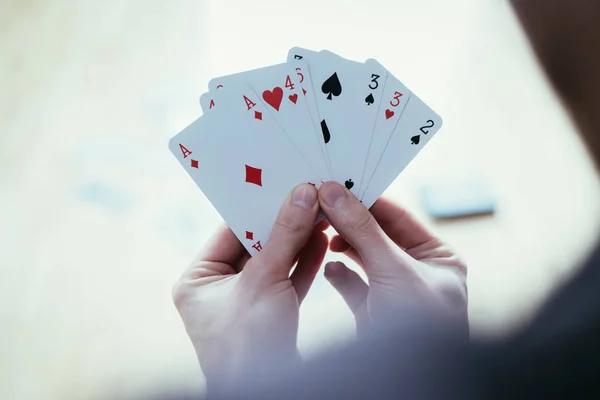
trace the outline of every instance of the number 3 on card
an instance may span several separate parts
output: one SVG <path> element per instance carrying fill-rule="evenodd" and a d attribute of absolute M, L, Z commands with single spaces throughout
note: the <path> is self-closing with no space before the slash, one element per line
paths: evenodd
<path fill-rule="evenodd" d="M 395 91 L 393 99 L 390 101 L 390 105 L 393 107 L 397 107 L 400 103 L 400 97 L 404 95 L 403 94 L 397 91 Z"/>

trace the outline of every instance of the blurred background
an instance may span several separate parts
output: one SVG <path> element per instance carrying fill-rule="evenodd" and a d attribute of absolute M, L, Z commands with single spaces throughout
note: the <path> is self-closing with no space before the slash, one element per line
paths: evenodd
<path fill-rule="evenodd" d="M 202 391 L 203 381 L 197 360 L 170 297 L 171 286 L 219 222 L 219 216 L 167 150 L 168 139 L 201 114 L 198 99 L 212 77 L 285 61 L 287 50 L 294 46 L 331 50 L 352 60 L 377 59 L 444 117 L 444 128 L 387 191 L 387 195 L 409 208 L 462 255 L 469 265 L 470 317 L 473 337 L 491 339 L 506 336 L 526 323 L 557 286 L 575 272 L 597 236 L 600 213 L 600 187 L 586 152 L 540 71 L 508 3 L 500 0 L 411 1 L 403 0 L 344 1 L 340 0 L 269 1 L 215 0 L 211 1 L 93 0 L 3 0 L 0 9 L 0 399 L 46 399 L 144 398 L 167 387 Z M 300 350 L 308 357 L 352 335 L 353 319 L 341 299 L 320 274 L 301 311 Z M 464 179 L 483 179 L 494 191 L 499 204 L 494 216 L 437 222 L 425 214 L 418 197 L 420 186 Z"/>

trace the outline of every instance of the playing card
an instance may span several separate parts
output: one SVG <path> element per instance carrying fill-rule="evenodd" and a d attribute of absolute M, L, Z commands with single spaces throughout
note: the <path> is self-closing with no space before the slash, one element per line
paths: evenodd
<path fill-rule="evenodd" d="M 306 92 L 303 88 L 301 82 L 304 78 L 303 74 L 297 72 L 297 69 L 306 69 L 304 62 L 300 61 L 290 62 L 212 79 L 209 83 L 209 89 L 214 96 L 218 98 L 221 91 L 243 84 L 248 84 L 260 95 L 263 102 L 267 105 L 267 109 L 273 116 L 308 163 L 323 180 L 330 180 L 329 168 L 305 97 Z"/>
<path fill-rule="evenodd" d="M 318 177 L 282 131 L 258 96 L 250 87 L 243 85 L 220 92 L 216 107 L 195 121 L 168 142 L 171 151 L 228 224 L 247 250 L 253 255 L 260 251 L 268 240 L 271 230 L 280 208 L 292 188 L 304 182 L 319 185 Z"/>
<path fill-rule="evenodd" d="M 310 112 L 313 124 L 317 133 L 318 141 L 327 164 L 330 174 L 330 178 L 332 175 L 332 171 L 330 159 L 326 148 L 326 144 L 329 140 L 328 137 L 322 137 L 325 133 L 321 128 L 321 121 L 320 114 L 318 109 L 310 71 L 306 62 L 299 62 L 304 56 L 300 54 L 292 54 L 292 50 L 301 48 L 293 48 L 288 54 L 287 62 L 293 64 L 300 80 L 308 107 Z M 305 54 L 310 53 L 316 53 L 302 48 Z"/>
<path fill-rule="evenodd" d="M 371 180 L 366 186 L 364 194 L 361 199 L 364 205 L 368 208 L 374 203 L 417 154 L 431 139 L 442 126 L 442 119 L 417 96 L 412 94 L 405 107 L 403 114 L 396 127 L 382 156 Z"/>
<path fill-rule="evenodd" d="M 382 95 L 382 103 L 376 117 L 375 127 L 372 135 L 361 182 L 361 186 L 359 190 L 360 199 L 364 193 L 364 190 L 370 181 L 381 158 L 389 142 L 391 135 L 402 115 L 406 105 L 411 96 L 411 92 L 407 87 L 388 71 L 388 75 Z M 377 65 L 383 68 L 375 59 L 369 59 L 365 63 Z"/>
<path fill-rule="evenodd" d="M 202 109 L 205 114 L 211 110 L 215 105 L 215 103 L 213 97 L 209 92 L 202 94 L 199 100 Z"/>
<path fill-rule="evenodd" d="M 308 66 L 306 62 L 296 60 L 290 63 L 294 66 L 302 86 L 302 90 L 311 116 L 311 121 L 314 127 L 314 131 L 320 148 L 327 165 L 330 178 L 332 177 L 331 163 L 326 149 L 326 145 L 322 137 L 321 125 L 320 124 L 321 119 L 320 118 L 313 87 L 312 80 Z"/>
<path fill-rule="evenodd" d="M 360 63 L 345 59 L 329 51 L 316 52 L 300 48 L 289 50 L 287 63 L 213 79 L 209 85 L 209 91 L 199 98 L 204 114 L 169 142 L 170 149 L 225 220 L 252 256 L 260 251 L 267 242 L 281 205 L 293 187 L 305 182 L 319 187 L 323 180 L 331 179 L 346 185 L 367 207 L 371 206 L 441 127 L 442 119 L 417 96 L 375 60 Z"/>
<path fill-rule="evenodd" d="M 287 56 L 289 61 L 299 56 L 308 63 L 317 105 L 319 112 L 321 129 L 332 169 L 333 179 L 343 184 L 357 195 L 359 188 L 378 109 L 382 99 L 381 95 L 387 76 L 387 71 L 382 67 L 375 65 L 369 65 L 347 60 L 328 52 L 317 53 L 296 47 L 291 49 Z"/>

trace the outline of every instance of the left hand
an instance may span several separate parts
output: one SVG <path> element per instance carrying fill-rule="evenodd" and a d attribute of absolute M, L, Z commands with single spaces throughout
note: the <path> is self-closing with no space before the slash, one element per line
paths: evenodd
<path fill-rule="evenodd" d="M 269 375 L 269 366 L 291 366 L 299 360 L 296 345 L 300 304 L 306 295 L 324 258 L 328 245 L 327 236 L 322 232 L 327 226 L 325 222 L 313 227 L 319 207 L 317 190 L 312 185 L 304 184 L 295 188 L 282 206 L 268 242 L 260 253 L 251 258 L 239 241 L 228 227 L 221 227 L 197 258 L 184 273 L 173 289 L 173 298 L 194 346 L 207 381 L 208 391 L 212 385 L 235 384 L 237 380 L 248 375 Z M 297 265 L 290 277 L 290 272 L 297 258 Z"/>
<path fill-rule="evenodd" d="M 342 252 L 362 267 L 368 277 L 368 284 L 357 274 L 340 262 L 327 263 L 324 275 L 342 296 L 355 316 L 358 336 L 366 336 L 370 333 L 390 329 L 399 330 L 426 324 L 430 326 L 444 324 L 463 340 L 468 340 L 469 334 L 468 309 L 467 266 L 445 242 L 434 235 L 405 209 L 388 200 L 381 198 L 368 210 L 347 188 L 334 182 L 327 182 L 320 187 L 319 194 L 321 209 L 339 235 L 332 238 L 330 248 L 333 252 Z"/>

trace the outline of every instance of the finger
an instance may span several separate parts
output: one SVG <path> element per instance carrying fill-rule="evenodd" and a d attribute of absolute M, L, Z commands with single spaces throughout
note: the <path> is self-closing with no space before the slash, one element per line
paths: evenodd
<path fill-rule="evenodd" d="M 322 232 L 330 227 L 329 222 L 325 219 L 323 219 L 314 225 L 313 231 L 313 235 L 317 233 Z M 294 258 L 292 265 L 295 265 L 298 261 L 300 254 L 297 254 Z"/>
<path fill-rule="evenodd" d="M 364 269 L 364 263 L 357 251 L 353 248 L 341 237 L 341 236 L 337 235 L 332 238 L 329 247 L 333 252 L 343 253 L 344 254 L 356 263 L 362 268 Z"/>
<path fill-rule="evenodd" d="M 317 189 L 310 184 L 302 184 L 295 188 L 286 199 L 275 222 L 268 242 L 261 251 L 247 264 L 246 268 L 249 272 L 255 270 L 269 275 L 275 279 L 288 279 L 290 270 L 293 264 L 294 258 L 306 243 L 313 230 L 314 222 L 318 213 Z"/>
<path fill-rule="evenodd" d="M 331 250 L 331 251 L 336 252 L 342 253 L 349 249 L 351 246 L 341 236 L 337 235 L 335 235 L 331 240 L 329 246 Z"/>
<path fill-rule="evenodd" d="M 235 235 L 227 225 L 223 223 L 212 236 L 196 258 L 196 260 L 201 261 L 216 262 L 220 263 L 233 264 L 245 253 L 245 249 Z"/>
<path fill-rule="evenodd" d="M 374 203 L 370 210 L 372 214 L 383 230 L 397 245 L 405 249 L 414 248 L 435 239 L 434 235 L 412 215 L 405 209 L 387 199 L 381 198 Z"/>
<path fill-rule="evenodd" d="M 225 224 L 221 224 L 197 256 L 183 274 L 181 279 L 190 279 L 192 280 L 227 274 L 232 274 L 239 271 L 236 266 L 241 264 L 240 262 L 247 253 L 243 246 L 229 227 Z"/>
<path fill-rule="evenodd" d="M 351 310 L 355 312 L 365 299 L 368 293 L 368 286 L 360 277 L 357 273 L 349 269 L 341 262 L 330 262 L 325 267 L 325 277 L 330 283 L 340 294 Z"/>
<path fill-rule="evenodd" d="M 236 263 L 232 265 L 235 271 L 238 273 L 243 270 L 244 267 L 247 262 L 251 259 L 251 255 L 246 251 L 242 255 L 236 262 Z"/>
<path fill-rule="evenodd" d="M 329 222 L 325 219 L 323 219 L 317 223 L 314 227 L 313 231 L 316 232 L 322 232 L 329 228 L 330 226 Z"/>
<path fill-rule="evenodd" d="M 324 231 L 330 227 L 329 222 L 325 219 L 323 218 L 318 222 L 314 225 L 313 230 L 311 236 L 313 235 Z M 291 264 L 295 265 L 298 261 L 299 255 L 301 254 L 297 254 L 294 259 L 293 263 Z"/>
<path fill-rule="evenodd" d="M 319 202 L 322 209 L 331 224 L 337 231 L 358 253 L 367 265 L 376 265 L 376 261 L 390 251 L 390 244 L 384 233 L 371 214 L 349 190 L 335 182 L 327 182 L 319 189 Z"/>
<path fill-rule="evenodd" d="M 301 303 L 307 294 L 324 259 L 328 246 L 328 238 L 325 233 L 321 232 L 312 235 L 305 247 L 301 250 L 298 263 L 290 278 L 293 285 L 296 291 L 299 303 Z"/>

